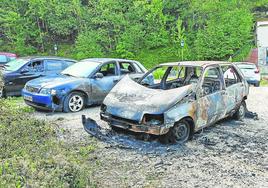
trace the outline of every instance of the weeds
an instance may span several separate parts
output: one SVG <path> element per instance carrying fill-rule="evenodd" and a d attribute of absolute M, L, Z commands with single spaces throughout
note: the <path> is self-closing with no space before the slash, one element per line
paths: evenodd
<path fill-rule="evenodd" d="M 56 135 L 57 129 L 49 123 L 31 118 L 30 113 L 32 112 L 31 108 L 20 105 L 21 99 L 0 99 L 0 187 L 79 187 L 94 186 L 94 184 L 91 180 L 91 175 L 92 169 L 95 164 L 90 164 L 88 159 L 90 154 L 95 148 L 95 146 L 86 143 L 66 144 L 58 140 Z"/>

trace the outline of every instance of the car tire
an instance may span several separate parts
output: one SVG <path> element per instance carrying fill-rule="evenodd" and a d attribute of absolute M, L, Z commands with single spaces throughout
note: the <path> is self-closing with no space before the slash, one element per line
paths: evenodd
<path fill-rule="evenodd" d="M 245 101 L 242 101 L 239 107 L 235 113 L 234 112 L 233 118 L 236 120 L 240 120 L 240 122 L 243 118 L 244 120 L 245 115 L 247 110 Z"/>
<path fill-rule="evenodd" d="M 79 92 L 73 92 L 71 93 L 65 98 L 63 106 L 63 111 L 67 113 L 70 112 L 78 112 L 82 110 L 84 108 L 85 104 L 85 98 L 83 94 Z"/>
<path fill-rule="evenodd" d="M 254 84 L 255 87 L 259 87 L 260 86 L 260 82 L 256 82 L 258 83 Z"/>
<path fill-rule="evenodd" d="M 159 137 L 159 141 L 164 144 L 177 143 L 183 143 L 190 139 L 191 139 L 191 128 L 189 122 L 184 119 L 176 123 L 175 124 L 174 126 L 169 129 L 168 133 L 164 134 L 166 135 L 162 135 Z"/>

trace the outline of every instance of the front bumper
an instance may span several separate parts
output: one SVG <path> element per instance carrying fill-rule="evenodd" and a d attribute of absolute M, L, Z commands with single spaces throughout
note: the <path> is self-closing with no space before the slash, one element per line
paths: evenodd
<path fill-rule="evenodd" d="M 22 95 L 26 104 L 35 108 L 41 109 L 43 110 L 60 111 L 62 110 L 62 106 L 53 103 L 53 96 L 49 95 L 45 95 L 37 93 L 33 93 L 29 92 L 24 89 L 22 91 Z"/>
<path fill-rule="evenodd" d="M 101 120 L 105 121 L 111 126 L 113 126 L 128 130 L 135 132 L 145 133 L 150 134 L 157 135 L 161 135 L 165 134 L 170 130 L 164 124 L 162 125 L 151 125 L 153 126 L 148 125 L 135 123 L 134 121 L 130 120 L 128 121 L 122 118 L 116 117 L 106 113 L 101 112 L 100 115 Z"/>

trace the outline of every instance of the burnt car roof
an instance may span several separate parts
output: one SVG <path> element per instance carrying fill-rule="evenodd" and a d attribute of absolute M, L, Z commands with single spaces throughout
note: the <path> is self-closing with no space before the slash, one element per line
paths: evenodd
<path fill-rule="evenodd" d="M 92 61 L 102 63 L 104 63 L 112 61 L 117 61 L 132 62 L 138 62 L 134 60 L 123 59 L 117 58 L 87 58 L 89 59 L 84 59 L 81 61 Z"/>
<path fill-rule="evenodd" d="M 76 61 L 76 60 L 68 58 L 61 57 L 51 56 L 26 56 L 24 57 L 19 57 L 19 59 L 24 59 L 29 61 L 32 60 L 37 60 L 50 59 L 54 59 L 65 60 Z"/>
<path fill-rule="evenodd" d="M 216 61 L 184 61 L 180 62 L 175 62 L 163 63 L 158 66 L 175 66 L 180 65 L 185 66 L 189 66 L 204 67 L 211 65 L 224 64 L 232 64 L 232 62 Z"/>

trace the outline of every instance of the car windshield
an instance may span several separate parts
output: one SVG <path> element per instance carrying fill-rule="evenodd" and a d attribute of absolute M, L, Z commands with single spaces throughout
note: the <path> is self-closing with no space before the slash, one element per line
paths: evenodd
<path fill-rule="evenodd" d="M 14 60 L 13 60 L 7 63 L 6 66 L 6 70 L 9 71 L 17 71 L 19 69 L 29 61 L 25 59 L 16 59 Z"/>
<path fill-rule="evenodd" d="M 87 77 L 101 64 L 97 62 L 81 61 L 69 67 L 60 73 L 62 74 L 70 76 L 79 77 Z"/>

